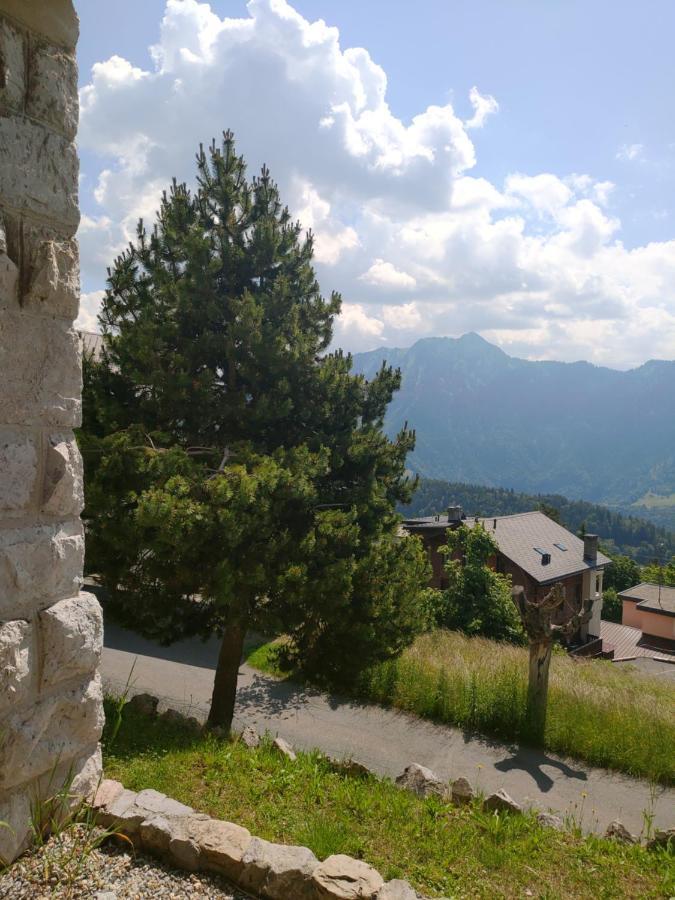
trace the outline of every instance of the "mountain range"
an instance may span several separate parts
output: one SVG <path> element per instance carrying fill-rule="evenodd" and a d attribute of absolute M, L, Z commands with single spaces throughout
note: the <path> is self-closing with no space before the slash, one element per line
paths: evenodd
<path fill-rule="evenodd" d="M 354 355 L 354 369 L 371 378 L 384 361 L 402 370 L 402 386 L 390 406 L 385 424 L 388 434 L 394 434 L 406 422 L 417 431 L 417 447 L 409 459 L 410 469 L 428 478 L 510 488 L 533 493 L 558 493 L 574 499 L 586 499 L 643 516 L 668 527 L 675 527 L 675 361 L 651 361 L 627 372 L 580 362 L 533 361 L 512 357 L 477 334 L 470 333 L 458 338 L 425 338 L 407 349 L 383 348 Z"/>

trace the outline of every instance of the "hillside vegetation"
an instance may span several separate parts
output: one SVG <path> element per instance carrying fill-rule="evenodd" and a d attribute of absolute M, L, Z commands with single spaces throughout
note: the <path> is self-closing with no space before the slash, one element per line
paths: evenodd
<path fill-rule="evenodd" d="M 388 433 L 395 434 L 405 422 L 417 432 L 417 445 L 408 462 L 412 469 L 427 478 L 510 487 L 531 493 L 558 493 L 571 498 L 584 498 L 623 510 L 649 492 L 663 497 L 675 492 L 675 362 L 652 360 L 631 371 L 618 371 L 581 362 L 534 361 L 512 358 L 474 333 L 459 338 L 427 338 L 407 349 L 383 348 L 355 355 L 355 369 L 372 378 L 384 360 L 402 370 L 402 387 L 389 408 L 385 422 Z M 675 507 L 641 508 L 639 513 L 675 528 Z"/>
<path fill-rule="evenodd" d="M 610 550 L 630 556 L 644 565 L 657 557 L 666 562 L 675 552 L 675 533 L 638 517 L 619 513 L 597 504 L 582 500 L 572 500 L 558 494 L 528 494 L 509 489 L 422 478 L 410 504 L 400 509 L 405 516 L 424 516 L 444 512 L 448 505 L 457 503 L 470 515 L 506 515 L 543 508 L 556 509 L 563 525 L 576 534 L 583 525 L 588 532 L 599 534 L 603 545 Z"/>
<path fill-rule="evenodd" d="M 515 816 L 483 814 L 479 802 L 459 808 L 438 798 L 421 799 L 374 775 L 352 777 L 318 753 L 299 753 L 296 761 L 289 761 L 273 751 L 267 741 L 255 750 L 158 719 L 150 719 L 126 709 L 115 741 L 104 735 L 104 765 L 106 777 L 122 779 L 130 790 L 153 788 L 212 816 L 234 821 L 266 840 L 307 846 L 321 859 L 335 853 L 346 853 L 374 865 L 386 879 L 403 877 L 428 896 L 495 898 L 545 897 L 550 898 L 655 898 L 673 895 L 672 858 L 664 851 L 651 851 L 581 834 L 578 828 L 563 831 L 541 828 L 531 814 Z M 113 703 L 107 710 L 114 722 Z"/>

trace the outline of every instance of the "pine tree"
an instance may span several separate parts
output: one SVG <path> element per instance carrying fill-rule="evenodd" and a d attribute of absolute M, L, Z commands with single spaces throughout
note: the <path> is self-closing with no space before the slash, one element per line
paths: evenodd
<path fill-rule="evenodd" d="M 136 239 L 111 267 L 100 319 L 104 337 L 103 357 L 85 364 L 85 417 L 82 440 L 87 480 L 88 567 L 98 572 L 110 596 L 110 609 L 125 623 L 164 643 L 192 634 L 223 635 L 210 714 L 212 724 L 231 726 L 239 662 L 248 629 L 285 629 L 300 663 L 332 679 L 348 677 L 370 662 L 398 652 L 424 625 L 416 599 L 428 575 L 425 556 L 417 541 L 399 536 L 395 504 L 408 501 L 414 485 L 405 475 L 405 458 L 414 445 L 414 434 L 405 427 L 392 441 L 382 432 L 385 413 L 401 375 L 385 365 L 370 383 L 351 373 L 351 356 L 328 351 L 340 296 L 322 297 L 312 266 L 313 240 L 289 214 L 266 167 L 250 183 L 230 132 L 221 145 L 199 150 L 195 192 L 175 181 L 162 198 L 155 225 L 149 232 L 140 221 Z"/>

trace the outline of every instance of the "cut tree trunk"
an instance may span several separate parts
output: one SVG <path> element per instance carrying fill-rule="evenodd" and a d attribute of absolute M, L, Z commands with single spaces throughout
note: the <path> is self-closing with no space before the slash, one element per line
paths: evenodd
<path fill-rule="evenodd" d="M 527 710 L 528 728 L 531 738 L 539 743 L 543 742 L 546 722 L 549 672 L 552 647 L 552 639 L 536 641 L 531 641 L 529 649 L 529 673 Z"/>
<path fill-rule="evenodd" d="M 246 629 L 240 625 L 234 624 L 227 627 L 222 640 L 215 675 L 211 706 L 207 723 L 212 726 L 218 726 L 227 730 L 231 730 L 235 706 L 239 668 L 241 660 Z"/>

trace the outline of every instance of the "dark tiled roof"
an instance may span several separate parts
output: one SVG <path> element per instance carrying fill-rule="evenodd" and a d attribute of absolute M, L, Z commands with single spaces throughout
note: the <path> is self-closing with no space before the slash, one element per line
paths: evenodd
<path fill-rule="evenodd" d="M 651 583 L 642 583 L 618 593 L 620 597 L 630 600 L 636 601 L 639 609 L 671 616 L 675 616 L 675 587 L 667 586 L 661 586 Z"/>
<path fill-rule="evenodd" d="M 474 519 L 469 517 L 462 522 L 472 528 L 477 520 L 493 535 L 502 554 L 516 564 L 539 583 L 546 583 L 609 564 L 611 560 L 602 553 L 597 553 L 597 562 L 593 563 L 584 558 L 584 542 L 574 534 L 552 520 L 539 510 L 515 515 Z M 404 526 L 415 532 L 428 532 L 448 528 L 447 516 L 405 520 Z M 540 549 L 550 556 L 550 563 L 542 565 Z"/>

